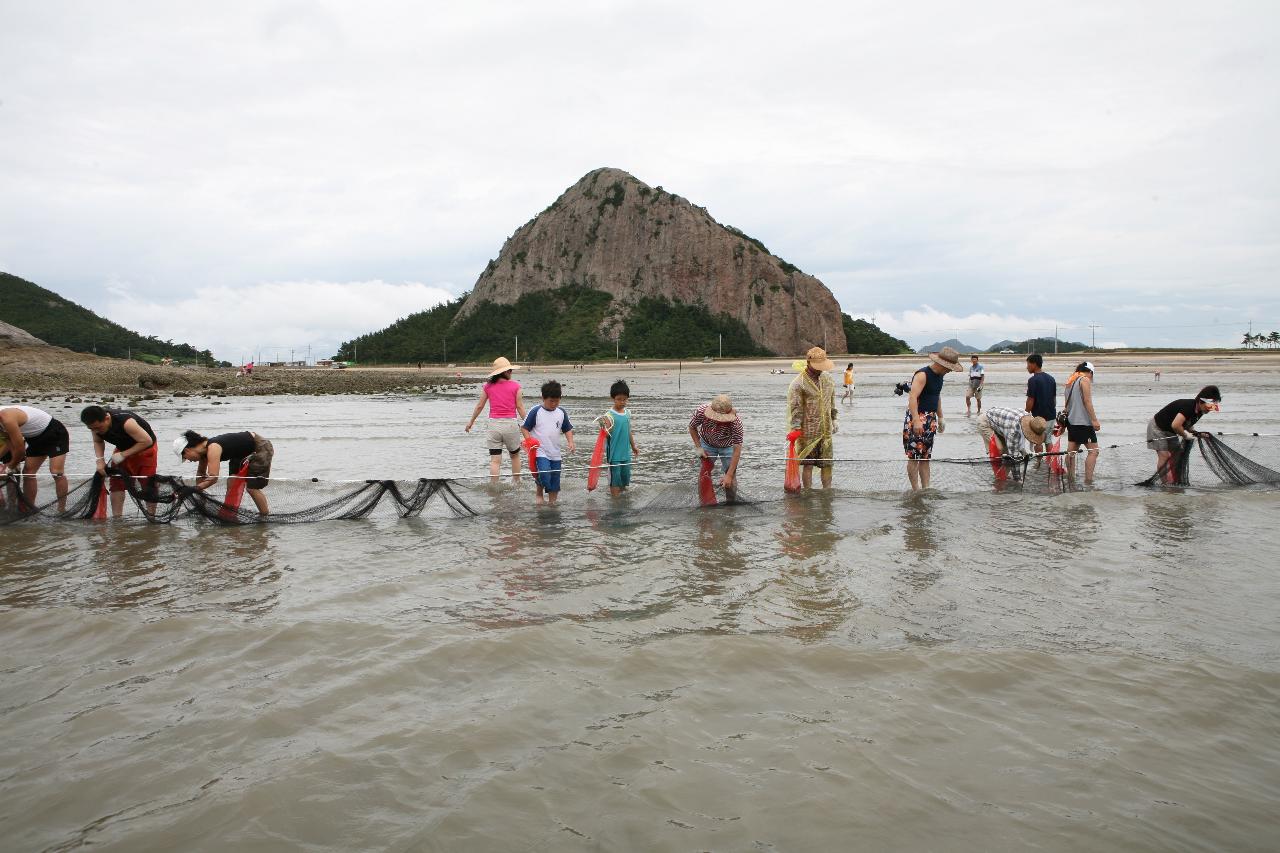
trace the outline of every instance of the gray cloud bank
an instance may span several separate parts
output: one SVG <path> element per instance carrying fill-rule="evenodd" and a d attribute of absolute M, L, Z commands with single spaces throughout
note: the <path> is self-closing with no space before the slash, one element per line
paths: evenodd
<path fill-rule="evenodd" d="M 830 285 L 845 308 L 919 344 L 955 334 L 975 344 L 1062 327 L 1064 336 L 1086 339 L 1094 322 L 1100 344 L 1234 344 L 1250 319 L 1257 328 L 1280 328 L 1280 304 L 1272 280 L 1280 262 L 1280 52 L 1280 14 L 1273 3 L 1072 4 L 1052 10 L 1021 3 L 812 4 L 538 3 L 415 4 L 233 3 L 201 7 L 167 4 L 6 4 L 0 39 L 0 268 L 41 283 L 141 331 L 199 344 L 233 360 L 265 343 L 325 347 L 466 289 L 511 232 L 592 167 L 614 165 L 699 203 Z"/>

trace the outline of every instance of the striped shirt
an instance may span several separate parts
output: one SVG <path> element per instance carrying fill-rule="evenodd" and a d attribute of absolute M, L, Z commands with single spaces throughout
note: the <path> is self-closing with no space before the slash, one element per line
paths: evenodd
<path fill-rule="evenodd" d="M 729 422 L 722 422 L 711 419 L 705 415 L 709 404 L 702 404 L 695 411 L 690 421 L 690 427 L 696 429 L 699 436 L 708 446 L 715 448 L 724 448 L 743 444 L 743 428 L 740 418 L 735 416 L 734 420 Z"/>

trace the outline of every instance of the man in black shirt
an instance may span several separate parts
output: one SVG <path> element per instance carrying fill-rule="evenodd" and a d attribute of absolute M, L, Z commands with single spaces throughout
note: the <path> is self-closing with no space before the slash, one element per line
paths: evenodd
<path fill-rule="evenodd" d="M 1157 453 L 1157 471 L 1169 462 L 1173 453 L 1180 449 L 1180 439 L 1187 440 L 1198 437 L 1199 433 L 1192 428 L 1205 413 L 1220 410 L 1221 395 L 1216 385 L 1202 387 L 1195 399 L 1180 399 L 1172 401 L 1155 414 L 1148 423 L 1146 437 L 1148 446 Z"/>
<path fill-rule="evenodd" d="M 1025 410 L 1035 417 L 1042 417 L 1050 425 L 1054 424 L 1056 417 L 1056 379 L 1043 370 L 1043 356 L 1038 353 L 1032 353 L 1027 358 L 1027 370 L 1030 375 L 1027 387 Z M 1044 444 L 1032 446 L 1036 452 L 1043 452 Z"/>

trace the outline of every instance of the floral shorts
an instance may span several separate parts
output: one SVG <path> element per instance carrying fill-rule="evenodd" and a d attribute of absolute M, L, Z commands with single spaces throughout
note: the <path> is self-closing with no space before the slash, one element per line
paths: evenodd
<path fill-rule="evenodd" d="M 913 460 L 930 460 L 937 429 L 937 414 L 934 412 L 922 413 L 923 431 L 919 436 L 912 431 L 910 411 L 907 411 L 904 419 L 903 434 L 903 446 L 907 458 Z"/>

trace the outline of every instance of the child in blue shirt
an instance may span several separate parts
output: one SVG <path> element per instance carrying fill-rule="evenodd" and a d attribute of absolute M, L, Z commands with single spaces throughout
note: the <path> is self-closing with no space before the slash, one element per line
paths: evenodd
<path fill-rule="evenodd" d="M 536 503 L 543 503 L 545 493 L 548 502 L 554 504 L 558 498 L 562 465 L 560 434 L 565 435 L 569 452 L 576 452 L 572 425 L 566 411 L 559 407 L 562 395 L 562 385 L 554 380 L 543 384 L 541 388 L 542 404 L 532 408 L 521 425 L 521 429 L 526 439 L 532 438 L 538 441 L 536 464 L 538 472 L 536 478 Z"/>

